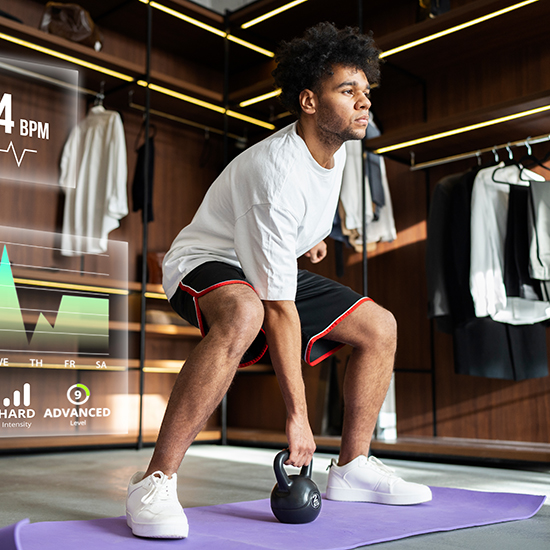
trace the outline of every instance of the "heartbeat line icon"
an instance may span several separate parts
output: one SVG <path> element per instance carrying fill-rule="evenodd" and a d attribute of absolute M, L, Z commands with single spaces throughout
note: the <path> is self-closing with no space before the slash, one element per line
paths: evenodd
<path fill-rule="evenodd" d="M 17 154 L 13 145 L 13 141 L 12 143 L 11 141 L 7 149 L 0 149 L 0 152 L 6 152 L 6 153 L 10 151 L 10 149 L 12 150 L 18 167 L 20 167 L 22 162 L 25 155 L 25 153 L 37 153 L 37 150 L 34 150 L 24 149 L 22 153 L 20 158 L 18 158 Z"/>

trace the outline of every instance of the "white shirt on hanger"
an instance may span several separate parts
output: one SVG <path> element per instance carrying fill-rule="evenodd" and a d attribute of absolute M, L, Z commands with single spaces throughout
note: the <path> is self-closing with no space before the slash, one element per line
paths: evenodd
<path fill-rule="evenodd" d="M 345 142 L 346 154 L 346 161 L 343 173 L 342 186 L 340 195 L 340 199 L 345 213 L 345 217 L 342 221 L 348 230 L 357 230 L 361 236 L 362 232 L 362 213 L 361 204 L 363 173 L 362 143 L 359 139 Z M 365 207 L 367 224 L 371 222 L 373 218 L 373 209 L 370 188 L 365 177 Z"/>
<path fill-rule="evenodd" d="M 64 147 L 61 162 L 61 173 L 59 183 L 65 191 L 65 200 L 62 236 L 62 256 L 76 256 L 86 253 L 101 253 L 107 250 L 108 234 L 120 225 L 120 219 L 128 214 L 127 185 L 127 161 L 125 135 L 121 118 L 117 112 L 105 110 L 103 106 L 98 105 L 91 108 L 86 118 L 73 129 Z M 65 187 L 67 181 L 76 181 L 76 185 L 73 189 Z"/>

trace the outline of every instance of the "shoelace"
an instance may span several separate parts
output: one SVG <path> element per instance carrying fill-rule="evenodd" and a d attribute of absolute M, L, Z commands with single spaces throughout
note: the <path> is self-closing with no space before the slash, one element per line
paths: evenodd
<path fill-rule="evenodd" d="M 159 500 L 169 500 L 170 497 L 169 492 L 169 484 L 168 486 L 169 478 L 163 472 L 158 471 L 151 475 L 152 486 L 148 493 L 142 497 L 141 502 L 144 504 L 148 504 L 154 501 Z M 157 477 L 158 474 L 161 477 Z"/>
<path fill-rule="evenodd" d="M 367 460 L 368 464 L 369 463 L 381 471 L 385 473 L 395 477 L 395 470 L 389 467 L 382 462 L 374 456 L 370 456 Z"/>
<path fill-rule="evenodd" d="M 395 470 L 391 468 L 386 465 L 381 461 L 373 456 L 368 457 L 370 458 L 365 458 L 364 462 L 372 465 L 381 471 L 392 476 L 395 476 Z M 336 462 L 332 461 L 327 467 L 326 470 L 329 471 L 332 466 L 336 465 Z"/>

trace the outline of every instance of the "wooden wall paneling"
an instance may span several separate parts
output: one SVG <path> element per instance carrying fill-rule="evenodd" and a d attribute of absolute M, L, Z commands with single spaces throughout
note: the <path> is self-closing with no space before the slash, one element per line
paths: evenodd
<path fill-rule="evenodd" d="M 207 140 L 204 132 L 189 130 L 183 126 L 162 126 L 153 116 L 152 123 L 160 130 L 155 139 L 155 178 L 154 203 L 157 214 L 156 220 L 150 224 L 149 249 L 153 251 L 167 251 L 173 240 L 182 228 L 190 222 L 207 190 L 221 170 L 220 160 L 221 152 L 221 140 L 216 136 L 211 135 Z"/>
<path fill-rule="evenodd" d="M 146 342 L 146 360 L 151 360 L 155 359 L 179 361 L 183 362 L 200 340 L 200 338 L 194 338 L 175 336 L 148 335 Z"/>
<path fill-rule="evenodd" d="M 550 382 L 547 378 L 517 382 L 456 375 L 451 371 L 447 370 L 438 375 L 438 427 L 440 436 L 547 443 L 550 439 L 550 429 L 548 413 L 550 406 Z"/>
<path fill-rule="evenodd" d="M 407 436 L 433 436 L 433 403 L 431 389 L 431 375 L 429 371 L 425 373 L 417 372 L 408 372 L 402 371 L 395 374 L 395 380 L 397 424 L 397 431 L 398 437 Z"/>
<path fill-rule="evenodd" d="M 5 0 L 2 4 L 2 10 L 20 19 L 25 24 L 38 29 L 44 9 L 44 5 L 40 5 L 39 3 L 29 0 Z"/>
<path fill-rule="evenodd" d="M 275 376 L 242 372 L 238 372 L 228 394 L 228 426 L 250 429 L 275 430 L 284 433 L 286 422 L 286 409 Z"/>
<path fill-rule="evenodd" d="M 193 61 L 191 56 L 182 55 L 177 47 L 174 43 L 175 53 L 173 53 L 153 47 L 151 59 L 152 78 L 153 82 L 156 78 L 172 78 L 194 84 L 196 88 L 190 87 L 188 92 L 203 93 L 207 100 L 221 105 L 223 101 L 223 71 L 213 69 Z M 223 46 L 223 40 L 219 37 L 219 51 L 216 56 L 223 60 L 224 51 Z M 184 27 L 185 23 L 182 23 L 181 33 L 185 31 Z"/>
<path fill-rule="evenodd" d="M 382 67 L 380 85 L 372 90 L 372 104 L 371 111 L 375 122 L 383 134 L 389 132 L 400 129 L 404 126 L 412 126 L 424 123 L 424 83 L 413 75 L 408 76 L 392 65 L 391 58 Z"/>
<path fill-rule="evenodd" d="M 515 41 L 507 47 L 478 56 L 475 60 L 453 61 L 447 69 L 430 72 L 427 77 L 428 93 L 428 120 L 435 120 L 488 107 L 509 101 L 521 102 L 521 98 L 550 90 L 550 76 L 544 68 L 550 63 L 550 49 L 542 38 L 528 43 L 519 43 Z"/>

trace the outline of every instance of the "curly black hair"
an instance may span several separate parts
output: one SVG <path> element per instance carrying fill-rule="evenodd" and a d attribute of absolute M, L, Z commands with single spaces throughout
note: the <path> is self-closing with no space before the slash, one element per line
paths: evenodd
<path fill-rule="evenodd" d="M 373 42 L 372 33 L 362 34 L 356 29 L 349 27 L 340 30 L 328 22 L 322 22 L 306 30 L 303 37 L 281 43 L 276 58 L 278 65 L 272 73 L 276 85 L 282 89 L 279 99 L 284 106 L 297 116 L 301 113 L 299 95 L 305 88 L 317 92 L 322 81 L 331 75 L 334 65 L 341 65 L 363 71 L 371 85 L 378 82 L 380 77 L 380 51 Z"/>

